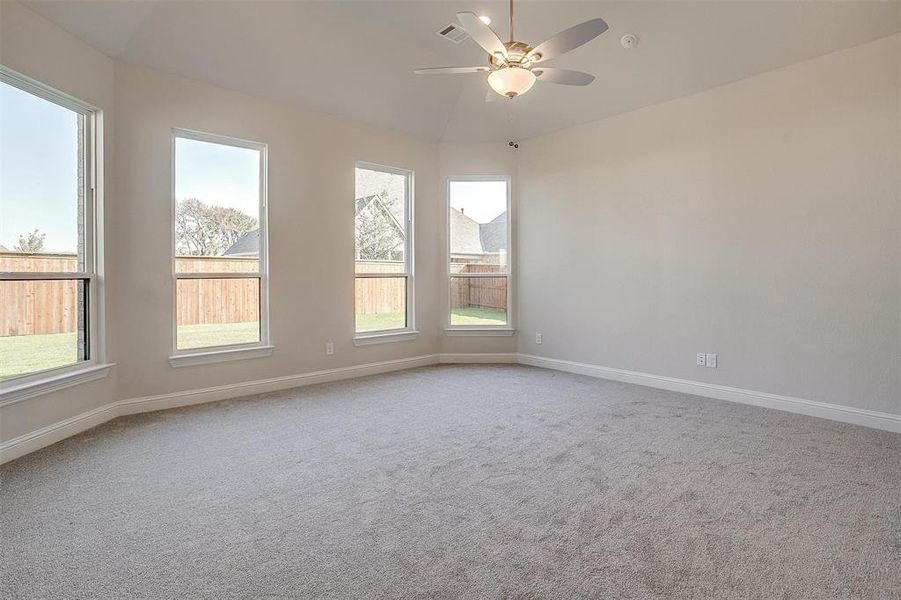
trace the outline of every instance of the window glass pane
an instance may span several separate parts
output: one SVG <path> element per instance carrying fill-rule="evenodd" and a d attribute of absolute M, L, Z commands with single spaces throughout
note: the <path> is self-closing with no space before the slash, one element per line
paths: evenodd
<path fill-rule="evenodd" d="M 260 166 L 261 154 L 259 150 L 181 138 L 177 138 L 175 144 L 175 200 L 175 244 L 177 273 L 188 264 L 195 268 L 200 263 L 180 261 L 181 257 L 208 257 L 202 269 L 207 272 L 230 272 L 233 259 L 242 258 L 240 271 L 258 271 L 260 246 Z"/>
<path fill-rule="evenodd" d="M 401 277 L 355 278 L 355 300 L 356 332 L 369 332 L 382 330 L 401 329 L 406 328 L 406 277 Z"/>
<path fill-rule="evenodd" d="M 237 256 L 233 257 L 176 257 L 176 272 L 181 273 L 256 273 L 258 269 L 258 259 L 254 257 Z"/>
<path fill-rule="evenodd" d="M 72 272 L 85 270 L 85 139 L 86 119 L 80 114 L 0 81 L 0 270 L 44 272 Z"/>
<path fill-rule="evenodd" d="M 450 186 L 450 197 L 449 224 L 451 273 L 486 272 L 507 272 L 507 185 L 505 181 L 451 181 Z"/>
<path fill-rule="evenodd" d="M 8 378 L 71 364 L 86 359 L 85 337 L 85 283 L 78 280 L 34 280 L 30 281 L 0 281 L 0 369 L 0 378 Z"/>
<path fill-rule="evenodd" d="M 494 326 L 507 324 L 507 277 L 451 277 L 450 281 L 451 303 L 450 325 Z"/>
<path fill-rule="evenodd" d="M 407 188 L 408 177 L 400 174 L 373 170 L 357 167 L 356 171 L 355 200 L 355 261 L 357 273 L 379 272 L 406 273 L 405 258 Z"/>
<path fill-rule="evenodd" d="M 260 341 L 259 305 L 259 278 L 242 278 L 238 279 L 180 279 L 176 281 L 177 307 L 177 346 L 178 350 L 218 346 L 255 343 Z"/>
<path fill-rule="evenodd" d="M 389 261 L 356 261 L 356 270 L 357 274 L 376 273 L 403 274 L 405 271 L 405 264 L 401 262 Z"/>

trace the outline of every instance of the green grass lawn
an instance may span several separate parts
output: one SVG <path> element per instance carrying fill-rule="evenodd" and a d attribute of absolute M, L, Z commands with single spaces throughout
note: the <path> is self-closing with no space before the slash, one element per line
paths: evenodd
<path fill-rule="evenodd" d="M 494 326 L 506 324 L 507 318 L 505 310 L 479 307 L 459 307 L 451 310 L 451 325 L 485 325 Z"/>
<path fill-rule="evenodd" d="M 473 307 L 460 307 L 452 310 L 451 319 L 451 325 L 502 325 L 506 323 L 506 311 L 497 309 Z M 387 313 L 357 315 L 356 331 L 361 333 L 366 332 L 405 328 L 405 322 L 404 314 L 399 312 Z"/>
<path fill-rule="evenodd" d="M 70 333 L 0 337 L 0 378 L 7 378 L 75 363 L 77 359 L 76 333 Z M 180 326 L 178 330 L 179 349 L 192 349 L 213 346 L 253 343 L 259 341 L 259 323 L 255 322 L 223 324 Z"/>
<path fill-rule="evenodd" d="M 72 333 L 0 337 L 0 378 L 6 378 L 76 363 L 77 358 L 76 334 Z M 184 350 L 207 347 L 251 343 L 259 341 L 259 322 L 178 326 L 178 348 Z M 506 312 L 502 310 L 473 307 L 453 309 L 451 317 L 451 325 L 503 325 L 506 321 Z M 358 332 L 365 332 L 403 328 L 405 324 L 404 314 L 399 312 L 367 315 L 358 315 L 356 324 Z"/>
<path fill-rule="evenodd" d="M 0 337 L 0 378 L 5 378 L 75 363 L 77 359 L 77 343 L 76 332 L 68 333 L 5 337 Z"/>
<path fill-rule="evenodd" d="M 242 322 L 238 323 L 191 325 L 182 325 L 177 328 L 178 346 L 179 350 L 184 350 L 215 346 L 255 343 L 259 341 L 259 322 Z"/>
<path fill-rule="evenodd" d="M 405 327 L 405 314 L 401 312 L 396 312 L 392 313 L 365 314 L 356 316 L 356 332 L 366 332 L 395 329 L 401 329 Z"/>

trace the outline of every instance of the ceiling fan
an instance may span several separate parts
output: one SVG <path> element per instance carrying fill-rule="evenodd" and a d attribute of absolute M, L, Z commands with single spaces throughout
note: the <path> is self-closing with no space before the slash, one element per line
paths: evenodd
<path fill-rule="evenodd" d="M 491 27 L 473 12 L 458 12 L 457 18 L 461 26 L 472 39 L 488 52 L 488 65 L 469 67 L 445 67 L 417 69 L 414 74 L 463 74 L 488 72 L 487 82 L 496 93 L 511 99 L 529 91 L 536 80 L 566 85 L 587 86 L 596 78 L 592 75 L 579 71 L 540 66 L 541 63 L 570 51 L 590 41 L 607 30 L 608 26 L 604 20 L 599 18 L 593 19 L 567 29 L 535 47 L 514 39 L 513 14 L 513 0 L 510 0 L 509 19 L 509 42 L 503 43 Z"/>

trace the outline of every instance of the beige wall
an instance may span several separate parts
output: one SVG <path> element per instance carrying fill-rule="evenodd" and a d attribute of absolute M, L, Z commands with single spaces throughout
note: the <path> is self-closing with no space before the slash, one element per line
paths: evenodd
<path fill-rule="evenodd" d="M 114 242 L 119 255 L 120 275 L 116 283 L 117 300 L 128 309 L 117 323 L 121 349 L 119 394 L 123 399 L 435 353 L 438 345 L 438 278 L 433 267 L 438 245 L 434 235 L 439 219 L 438 145 L 402 134 L 374 128 L 129 65 L 116 64 L 119 221 Z M 172 345 L 171 210 L 171 131 L 174 126 L 268 143 L 269 151 L 270 320 L 274 352 L 272 357 L 174 369 L 167 363 Z M 416 322 L 421 333 L 417 341 L 353 347 L 353 225 L 354 163 L 359 160 L 405 168 L 415 171 L 415 206 Z M 335 342 L 335 356 L 325 356 L 325 343 Z"/>
<path fill-rule="evenodd" d="M 108 238 L 113 234 L 117 213 L 114 173 L 115 162 L 114 107 L 114 62 L 64 31 L 16 3 L 0 2 L 0 63 L 12 69 L 89 103 L 100 109 L 104 132 L 104 201 L 102 226 Z M 117 376 L 115 368 L 109 377 L 36 398 L 0 407 L 0 440 L 7 440 L 115 401 Z M 103 271 L 107 280 L 113 281 L 118 273 L 117 254 L 111 246 L 105 247 Z M 119 358 L 113 328 L 107 328 L 105 336 L 109 361 L 115 362 Z M 116 305 L 111 289 L 105 289 L 105 311 L 107 323 L 114 322 Z"/>
<path fill-rule="evenodd" d="M 524 142 L 518 153 L 520 352 L 725 385 L 901 414 L 901 62 L 901 36 L 895 36 L 702 93 Z M 718 370 L 693 366 L 697 351 L 719 353 Z M 534 333 L 543 332 L 544 344 L 534 344 Z"/>
<path fill-rule="evenodd" d="M 696 95 L 521 143 L 518 152 L 503 144 L 437 144 L 132 66 L 117 64 L 20 5 L 0 2 L 0 63 L 102 108 L 105 128 L 105 251 L 107 344 L 115 368 L 111 377 L 0 408 L 0 440 L 8 440 L 116 400 L 434 353 L 521 352 L 724 384 L 901 414 L 901 55 L 901 37 L 897 36 Z M 170 133 L 176 126 L 269 143 L 272 357 L 177 369 L 171 368 Z M 417 341 L 353 348 L 353 165 L 358 159 L 415 170 Z M 513 176 L 515 324 L 521 333 L 513 338 L 450 338 L 441 333 L 447 309 L 445 179 L 458 174 Z M 719 370 L 694 367 L 695 351 L 718 352 Z M 326 341 L 335 341 L 336 355 L 324 356 Z M 542 346 L 533 344 L 538 330 L 546 337 Z"/>
<path fill-rule="evenodd" d="M 106 320 L 110 360 L 117 363 L 111 377 L 0 408 L 0 440 L 5 441 L 118 400 L 436 353 L 439 345 L 439 291 L 444 279 L 437 274 L 440 193 L 438 144 L 171 76 L 147 69 L 116 63 L 20 5 L 2 2 L 2 62 L 9 67 L 104 109 L 106 168 L 105 210 L 107 297 Z M 172 344 L 171 213 L 171 131 L 174 126 L 261 141 L 269 144 L 270 314 L 274 352 L 272 357 L 175 369 L 168 364 Z M 420 335 L 416 341 L 353 347 L 353 221 L 354 165 L 358 159 L 415 170 L 416 320 Z M 335 356 L 325 356 L 325 342 L 335 342 Z M 114 99 L 116 120 L 124 126 L 112 132 Z"/>
<path fill-rule="evenodd" d="M 446 272 L 447 225 L 446 202 L 446 180 L 455 176 L 489 176 L 510 177 L 512 186 L 513 259 L 511 266 L 514 276 L 509 288 L 513 294 L 513 323 L 516 327 L 518 297 L 516 291 L 517 243 L 515 225 L 517 208 L 516 171 L 516 151 L 504 143 L 481 143 L 477 144 L 441 143 L 439 150 L 441 193 L 439 199 L 441 213 L 439 226 L 440 252 L 436 267 L 443 280 Z M 469 337 L 447 336 L 442 332 L 440 342 L 440 352 L 445 353 L 512 353 L 516 351 L 516 337 Z M 449 308 L 448 281 L 442 280 L 440 324 L 444 328 Z"/>

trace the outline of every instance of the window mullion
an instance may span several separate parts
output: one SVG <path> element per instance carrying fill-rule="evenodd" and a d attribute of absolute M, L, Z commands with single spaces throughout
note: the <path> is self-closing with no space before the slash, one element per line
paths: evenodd
<path fill-rule="evenodd" d="M 96 276 L 92 273 L 88 272 L 51 272 L 31 271 L 29 272 L 4 272 L 0 273 L 0 281 L 28 281 L 51 280 L 94 280 Z"/>
<path fill-rule="evenodd" d="M 261 272 L 178 272 L 174 274 L 175 279 L 185 280 L 204 279 L 262 279 L 263 276 Z"/>
<path fill-rule="evenodd" d="M 395 278 L 408 278 L 410 277 L 409 273 L 356 273 L 354 278 L 384 278 L 388 279 Z"/>
<path fill-rule="evenodd" d="M 449 276 L 451 278 L 488 278 L 509 277 L 509 272 L 499 272 L 497 273 L 450 273 Z"/>

